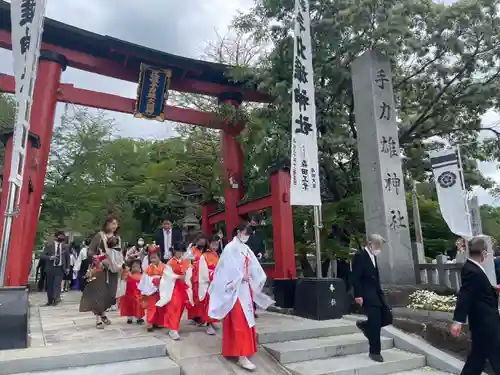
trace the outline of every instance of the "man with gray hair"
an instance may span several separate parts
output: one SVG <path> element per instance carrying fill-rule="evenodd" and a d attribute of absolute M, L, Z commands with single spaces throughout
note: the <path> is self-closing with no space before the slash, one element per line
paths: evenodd
<path fill-rule="evenodd" d="M 482 264 L 486 258 L 488 249 L 486 241 L 480 237 L 474 237 L 471 242 L 469 248 L 469 257 L 464 264 L 461 273 L 462 284 L 458 296 L 453 318 L 454 322 L 451 326 L 451 334 L 456 337 L 460 335 L 463 325 L 468 321 L 472 344 L 471 349 L 461 373 L 463 375 L 481 375 L 484 369 L 487 358 L 495 374 L 500 375 L 500 317 L 498 309 L 498 298 L 499 286 L 492 287 Z"/>
<path fill-rule="evenodd" d="M 368 339 L 369 343 L 369 357 L 374 361 L 379 362 L 383 362 L 384 360 L 381 354 L 381 341 L 380 336 L 382 327 L 392 323 L 392 316 L 387 304 L 381 287 L 377 262 L 376 258 L 386 241 L 381 235 L 375 234 L 371 234 L 368 238 L 368 242 L 365 248 L 357 251 L 352 260 L 352 275 L 355 301 L 358 305 L 362 306 L 368 320 L 356 322 L 358 327 Z"/>

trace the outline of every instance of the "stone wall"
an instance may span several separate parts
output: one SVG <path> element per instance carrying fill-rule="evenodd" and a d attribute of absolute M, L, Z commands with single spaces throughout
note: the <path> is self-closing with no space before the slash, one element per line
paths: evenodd
<path fill-rule="evenodd" d="M 435 347 L 457 357 L 464 361 L 470 348 L 470 333 L 467 325 L 464 326 L 463 333 L 458 337 L 451 336 L 450 331 L 450 325 L 453 320 L 453 313 L 421 310 L 415 310 L 406 308 L 396 307 L 393 311 L 394 320 L 392 325 L 408 333 L 418 335 Z"/>

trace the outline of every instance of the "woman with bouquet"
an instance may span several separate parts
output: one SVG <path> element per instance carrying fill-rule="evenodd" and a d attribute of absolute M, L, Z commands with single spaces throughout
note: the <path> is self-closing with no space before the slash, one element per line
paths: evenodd
<path fill-rule="evenodd" d="M 116 295 L 119 276 L 124 262 L 123 256 L 121 250 L 121 240 L 118 234 L 119 228 L 119 221 L 117 217 L 113 216 L 108 216 L 101 230 L 93 238 L 88 250 L 88 255 L 92 263 L 88 272 L 88 283 L 84 289 L 80 303 L 79 312 L 92 312 L 96 318 L 96 329 L 103 329 L 105 325 L 112 324 L 105 314 L 106 310 L 116 303 Z"/>

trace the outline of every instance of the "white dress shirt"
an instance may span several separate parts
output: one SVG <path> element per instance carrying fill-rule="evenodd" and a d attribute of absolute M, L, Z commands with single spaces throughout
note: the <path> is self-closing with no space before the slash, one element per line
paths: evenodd
<path fill-rule="evenodd" d="M 164 259 L 169 259 L 173 256 L 172 255 L 170 250 L 172 246 L 172 229 L 168 230 L 163 229 L 164 245 L 165 250 L 164 255 Z"/>
<path fill-rule="evenodd" d="M 55 241 L 54 244 L 55 248 L 55 252 L 54 254 L 56 258 L 54 261 L 54 266 L 60 267 L 61 265 L 62 267 L 62 243 Z M 57 260 L 57 265 L 56 263 Z"/>
<path fill-rule="evenodd" d="M 374 267 L 376 268 L 376 263 L 374 254 L 366 247 L 365 248 L 365 252 L 366 250 L 371 260 Z"/>
<path fill-rule="evenodd" d="M 483 266 L 478 262 L 470 258 L 468 258 L 468 260 L 478 266 L 483 272 L 486 276 L 487 276 L 486 272 Z"/>

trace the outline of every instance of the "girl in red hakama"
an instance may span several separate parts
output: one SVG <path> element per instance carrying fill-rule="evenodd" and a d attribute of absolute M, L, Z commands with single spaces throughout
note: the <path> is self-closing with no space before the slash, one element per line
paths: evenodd
<path fill-rule="evenodd" d="M 246 243 L 249 237 L 246 223 L 239 225 L 236 229 L 236 237 L 224 248 L 214 274 L 209 290 L 210 297 L 208 315 L 214 319 L 223 319 L 222 355 L 226 357 L 237 357 L 239 366 L 247 370 L 253 371 L 257 368 L 248 358 L 257 352 L 257 346 L 254 310 L 254 303 L 265 309 L 274 302 L 262 293 L 262 289 L 266 280 L 266 275 L 256 257 Z"/>
<path fill-rule="evenodd" d="M 192 320 L 198 324 L 202 324 L 201 317 L 203 313 L 203 306 L 200 302 L 198 293 L 199 285 L 199 261 L 203 253 L 207 246 L 207 237 L 203 234 L 201 234 L 195 239 L 194 244 L 195 246 L 192 247 L 190 257 L 192 261 L 192 279 L 191 281 L 193 293 L 193 306 L 188 308 L 188 319 Z"/>
<path fill-rule="evenodd" d="M 141 262 L 138 258 L 130 263 L 130 270 L 125 270 L 122 275 L 123 279 L 126 280 L 126 288 L 125 295 L 119 298 L 120 317 L 121 316 L 127 317 L 127 323 L 132 324 L 135 317 L 137 324 L 144 324 L 144 316 L 145 312 L 143 306 L 141 293 L 138 288 L 142 275 Z"/>
<path fill-rule="evenodd" d="M 200 303 L 201 315 L 201 322 L 207 325 L 207 334 L 212 335 L 216 335 L 216 328 L 214 324 L 219 321 L 208 316 L 208 313 L 210 297 L 208 293 L 208 289 L 211 282 L 212 282 L 215 269 L 219 260 L 219 257 L 217 253 L 219 246 L 219 237 L 214 237 L 211 241 L 208 250 L 203 253 L 199 261 L 198 280 L 199 287 L 198 288 L 198 295 Z"/>
<path fill-rule="evenodd" d="M 165 264 L 161 263 L 159 253 L 159 247 L 155 247 L 149 249 L 149 261 L 150 263 L 148 267 L 144 272 L 139 285 L 139 290 L 141 291 L 146 311 L 147 331 L 152 332 L 155 328 L 164 326 L 165 318 L 165 309 L 161 307 L 157 307 L 156 304 L 160 299 L 160 295 L 158 290 L 159 284 L 165 268 Z"/>
<path fill-rule="evenodd" d="M 165 312 L 164 327 L 168 329 L 171 339 L 176 340 L 180 340 L 179 330 L 180 322 L 185 308 L 191 306 L 193 302 L 191 285 L 192 269 L 190 262 L 183 258 L 186 249 L 184 244 L 174 244 L 174 257 L 167 262 L 164 273 L 159 286 L 160 299 L 155 306 L 160 306 Z"/>

